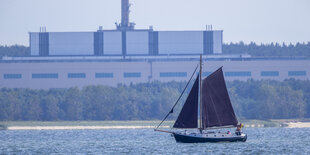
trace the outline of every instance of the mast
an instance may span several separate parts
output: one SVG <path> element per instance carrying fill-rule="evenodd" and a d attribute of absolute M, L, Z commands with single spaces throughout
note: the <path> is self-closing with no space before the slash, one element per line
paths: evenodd
<path fill-rule="evenodd" d="M 200 94 L 199 101 L 200 116 L 199 119 L 200 119 L 199 126 L 200 131 L 202 131 L 202 126 L 203 128 L 202 123 L 202 56 L 200 53 L 200 64 L 199 79 L 199 89 L 200 87 L 199 92 L 199 96 Z"/>

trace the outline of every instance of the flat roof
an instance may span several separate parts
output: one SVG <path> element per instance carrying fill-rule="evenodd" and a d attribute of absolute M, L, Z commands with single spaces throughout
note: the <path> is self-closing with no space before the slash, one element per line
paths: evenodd
<path fill-rule="evenodd" d="M 146 55 L 130 55 L 122 56 L 118 55 L 104 56 L 97 56 L 89 55 L 91 56 L 86 56 L 80 55 L 82 56 L 48 56 L 43 57 L 39 56 L 19 57 L 8 57 L 4 56 L 0 61 L 0 63 L 13 63 L 44 62 L 118 62 L 139 61 L 199 61 L 201 55 L 158 55 L 154 56 Z M 281 61 L 306 60 L 310 60 L 310 57 L 253 57 L 249 55 L 244 54 L 236 55 L 224 55 L 203 55 L 203 59 L 207 61 L 264 61 Z"/>

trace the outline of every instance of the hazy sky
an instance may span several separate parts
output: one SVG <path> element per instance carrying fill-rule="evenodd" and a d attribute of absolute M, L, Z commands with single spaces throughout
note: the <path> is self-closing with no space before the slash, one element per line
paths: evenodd
<path fill-rule="evenodd" d="M 155 30 L 204 30 L 206 24 L 212 24 L 214 29 L 220 29 L 224 30 L 224 42 L 236 42 L 243 41 L 247 43 L 253 41 L 258 43 L 283 42 L 289 43 L 304 42 L 310 41 L 310 0 L 208 0 L 129 0 L 133 5 L 131 8 L 130 20 L 136 23 L 136 28 L 147 28 L 152 24 Z M 120 22 L 121 0 L 0 0 L 0 45 L 7 45 L 18 44 L 29 45 L 28 32 L 35 32 L 39 31 L 40 26 L 46 26 L 48 31 L 96 31 L 101 24 L 106 29 L 115 29 L 115 22 Z"/>

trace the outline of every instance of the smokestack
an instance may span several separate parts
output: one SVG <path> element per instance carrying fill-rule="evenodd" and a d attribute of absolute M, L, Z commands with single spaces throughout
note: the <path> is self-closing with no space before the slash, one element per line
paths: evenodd
<path fill-rule="evenodd" d="M 129 27 L 129 9 L 130 7 L 129 0 L 122 0 L 121 3 L 121 25 L 123 28 L 128 27 Z"/>
<path fill-rule="evenodd" d="M 130 11 L 129 9 L 131 5 L 130 3 L 129 5 L 129 0 L 121 0 L 121 23 L 119 24 L 115 23 L 116 25 L 117 30 L 121 30 L 123 31 L 130 30 L 134 30 L 135 25 L 136 24 L 129 21 L 129 15 Z"/>

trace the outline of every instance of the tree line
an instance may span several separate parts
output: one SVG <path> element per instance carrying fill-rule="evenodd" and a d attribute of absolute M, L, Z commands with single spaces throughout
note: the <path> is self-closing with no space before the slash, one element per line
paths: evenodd
<path fill-rule="evenodd" d="M 4 56 L 9 56 L 13 57 L 22 56 L 30 56 L 30 48 L 22 45 L 13 45 L 11 46 L 0 46 L 0 58 L 2 58 Z"/>
<path fill-rule="evenodd" d="M 126 85 L 118 85 L 117 87 L 101 86 L 88 86 L 81 89 L 77 88 L 38 90 L 26 89 L 12 89 L 4 88 L 0 89 L 0 121 L 7 121 L 28 120 L 39 121 L 77 120 L 161 120 L 170 110 L 185 86 L 185 82 L 171 82 L 163 83 L 156 81 L 155 82 Z M 291 79 L 282 82 L 276 81 L 253 81 L 255 80 L 227 82 L 228 91 L 237 116 L 244 119 L 277 119 L 300 118 L 310 117 L 310 81 L 304 81 Z M 175 119 L 177 116 L 187 95 L 184 95 L 181 100 L 170 119 Z"/>
<path fill-rule="evenodd" d="M 238 81 L 230 82 L 228 84 L 228 90 L 236 113 L 239 117 L 247 119 L 278 119 L 301 118 L 310 118 L 310 80 L 305 81 L 292 79 L 288 79 L 290 80 L 281 81 L 263 80 L 261 81 L 249 80 L 245 82 Z"/>
<path fill-rule="evenodd" d="M 280 44 L 279 43 L 261 44 L 257 44 L 253 42 L 246 44 L 242 41 L 238 43 L 231 43 L 223 44 L 222 50 L 223 54 L 248 54 L 252 56 L 261 57 L 310 57 L 310 42 L 304 43 L 289 44 L 288 45 L 284 43 Z"/>

